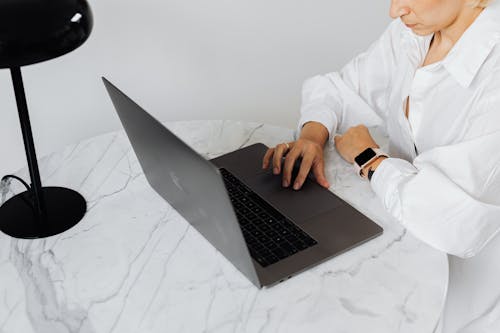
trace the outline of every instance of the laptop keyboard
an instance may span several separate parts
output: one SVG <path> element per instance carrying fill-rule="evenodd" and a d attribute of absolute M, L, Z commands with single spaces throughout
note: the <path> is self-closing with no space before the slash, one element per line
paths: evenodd
<path fill-rule="evenodd" d="M 224 182 L 248 247 L 252 258 L 258 262 L 261 266 L 265 267 L 306 249 L 318 243 L 311 237 L 246 186 L 226 169 L 222 168 L 220 169 Z"/>

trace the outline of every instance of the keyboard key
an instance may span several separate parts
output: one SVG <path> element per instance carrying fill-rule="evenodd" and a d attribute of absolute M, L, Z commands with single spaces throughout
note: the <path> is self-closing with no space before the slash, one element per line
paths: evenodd
<path fill-rule="evenodd" d="M 285 237 L 291 234 L 290 233 L 288 230 L 284 229 L 280 232 L 281 235 Z"/>
<path fill-rule="evenodd" d="M 257 230 L 256 226 L 252 224 L 248 224 L 246 227 L 246 229 L 249 233 L 253 233 L 253 231 Z"/>
<path fill-rule="evenodd" d="M 272 250 L 280 247 L 272 240 L 272 239 L 268 238 L 263 244 L 265 247 L 271 251 L 274 251 Z"/>
<path fill-rule="evenodd" d="M 270 231 L 266 233 L 270 238 L 274 239 L 280 236 L 279 235 L 279 234 L 273 230 Z"/>
<path fill-rule="evenodd" d="M 276 262 L 279 261 L 279 258 L 276 256 L 272 254 L 269 255 L 264 257 L 267 262 L 271 264 Z"/>
<path fill-rule="evenodd" d="M 267 260 L 266 262 L 265 258 L 258 256 L 253 258 L 260 264 L 265 267 L 266 265 L 267 267 Z"/>
<path fill-rule="evenodd" d="M 259 225 L 260 230 L 261 230 L 265 233 L 271 230 L 271 227 L 270 227 L 264 222 L 263 221 L 261 225 Z"/>
<path fill-rule="evenodd" d="M 257 229 L 256 228 L 253 232 L 252 230 L 252 234 L 255 238 L 259 239 L 258 238 L 263 235 L 261 231 Z"/>
<path fill-rule="evenodd" d="M 272 238 L 275 242 L 279 244 L 287 240 L 285 240 L 285 239 L 280 236 L 277 236 Z"/>
<path fill-rule="evenodd" d="M 256 206 L 252 208 L 252 211 L 257 214 L 261 213 L 262 211 L 262 209 L 260 207 Z"/>
<path fill-rule="evenodd" d="M 264 234 L 260 234 L 262 235 L 258 237 L 258 241 L 262 243 L 263 244 L 265 244 L 271 242 L 271 239 Z"/>
<path fill-rule="evenodd" d="M 264 220 L 268 219 L 270 217 L 268 213 L 264 212 L 263 212 L 259 214 L 259 217 Z"/>
<path fill-rule="evenodd" d="M 300 242 L 298 242 L 294 244 L 297 248 L 299 250 L 303 250 L 309 247 L 307 244 Z"/>
<path fill-rule="evenodd" d="M 275 254 L 279 259 L 283 259 L 289 256 L 285 251 L 279 248 L 273 251 L 274 256 Z"/>

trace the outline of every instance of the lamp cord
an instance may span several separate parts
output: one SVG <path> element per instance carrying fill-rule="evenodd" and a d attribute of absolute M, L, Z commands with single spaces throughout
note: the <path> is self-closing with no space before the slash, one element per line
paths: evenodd
<path fill-rule="evenodd" d="M 26 187 L 27 191 L 31 191 L 31 187 L 22 179 L 21 178 L 14 175 L 5 175 L 1 180 L 1 182 L 5 182 L 7 179 L 11 178 L 15 179 L 19 181 Z"/>
<path fill-rule="evenodd" d="M 5 175 L 0 181 L 0 185 L 2 185 L 2 183 L 6 183 L 7 180 L 11 178 L 20 181 L 26 188 L 28 192 L 31 192 L 31 187 L 22 179 L 16 176 L 12 175 Z M 33 209 L 34 209 L 34 207 L 33 203 L 28 200 L 25 196 L 21 196 L 21 199 L 29 206 Z M 5 193 L 3 193 L 2 197 L 2 201 L 4 201 L 4 197 Z M 3 186 L 0 186 L 0 190 L 2 187 Z"/>

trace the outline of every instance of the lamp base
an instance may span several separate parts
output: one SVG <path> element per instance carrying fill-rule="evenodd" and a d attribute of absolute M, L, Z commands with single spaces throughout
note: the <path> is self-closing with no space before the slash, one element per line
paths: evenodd
<path fill-rule="evenodd" d="M 78 223 L 82 219 L 86 212 L 87 206 L 85 199 L 77 192 L 66 188 L 58 187 L 44 187 L 42 188 L 46 212 L 46 221 L 39 221 L 31 205 L 33 201 L 31 193 L 27 191 L 21 193 L 13 197 L 0 206 L 0 230 L 11 237 L 27 239 L 32 239 L 43 238 L 59 234 L 69 229 Z"/>

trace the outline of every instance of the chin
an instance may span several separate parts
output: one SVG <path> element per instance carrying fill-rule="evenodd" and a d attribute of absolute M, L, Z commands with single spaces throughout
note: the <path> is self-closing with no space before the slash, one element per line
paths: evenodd
<path fill-rule="evenodd" d="M 419 36 L 426 36 L 431 34 L 435 32 L 434 31 L 426 29 L 412 29 L 413 33 Z"/>

